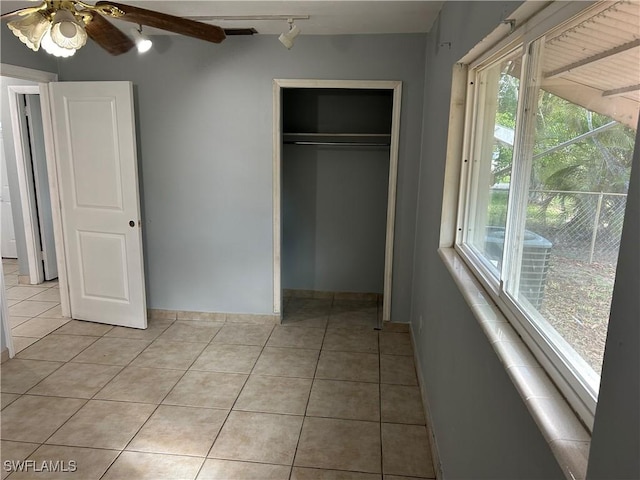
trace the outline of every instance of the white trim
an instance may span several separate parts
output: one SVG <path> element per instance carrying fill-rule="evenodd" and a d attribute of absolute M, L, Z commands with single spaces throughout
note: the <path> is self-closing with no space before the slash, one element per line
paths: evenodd
<path fill-rule="evenodd" d="M 70 299 L 68 287 L 68 280 L 66 254 L 62 225 L 61 199 L 59 181 L 59 164 L 56 157 L 51 110 L 51 103 L 48 83 L 39 83 L 41 101 L 42 119 L 48 177 L 50 193 L 55 248 L 58 273 L 58 282 L 60 293 L 61 313 L 62 317 L 71 317 Z"/>
<path fill-rule="evenodd" d="M 39 258 L 40 248 L 38 244 L 39 233 L 36 229 L 38 224 L 37 218 L 34 218 L 35 205 L 35 192 L 32 184 L 28 180 L 27 154 L 24 149 L 25 144 L 28 140 L 28 133 L 24 130 L 23 115 L 24 109 L 19 103 L 19 96 L 26 94 L 39 94 L 39 89 L 37 85 L 10 85 L 8 89 L 9 108 L 10 112 L 20 199 L 23 221 L 29 280 L 32 285 L 43 283 L 44 279 L 44 273 Z"/>
<path fill-rule="evenodd" d="M 393 272 L 393 251 L 395 228 L 395 216 L 397 193 L 397 178 L 399 151 L 402 81 L 352 80 L 279 79 L 274 79 L 273 84 L 273 275 L 274 297 L 274 313 L 281 314 L 282 306 L 281 267 L 281 184 L 282 160 L 281 155 L 282 119 L 281 90 L 285 88 L 329 88 L 393 90 L 393 102 L 389 173 L 385 251 L 383 321 L 391 321 L 391 307 Z"/>
<path fill-rule="evenodd" d="M 2 76 L 35 82 L 52 82 L 58 80 L 58 75 L 55 73 L 43 71 L 2 63 L 0 63 L 0 75 Z"/>
<path fill-rule="evenodd" d="M 387 217 L 385 251 L 384 285 L 383 298 L 383 312 L 382 321 L 391 321 L 391 308 L 393 273 L 393 261 L 395 229 L 396 202 L 397 200 L 397 176 L 398 164 L 400 127 L 402 83 L 398 80 L 393 87 L 393 103 L 390 153 L 388 199 L 387 206 Z"/>
<path fill-rule="evenodd" d="M 273 181 L 272 189 L 273 201 L 273 290 L 274 298 L 273 313 L 282 315 L 281 257 L 281 235 L 282 231 L 281 212 L 281 183 L 282 173 L 281 150 L 282 118 L 281 91 L 282 85 L 278 80 L 274 80 L 273 85 Z"/>
<path fill-rule="evenodd" d="M 403 83 L 399 81 L 357 80 L 325 80 L 303 79 L 274 79 L 274 82 L 281 88 L 325 88 L 348 89 L 394 89 Z"/>
<path fill-rule="evenodd" d="M 468 165 L 467 157 L 463 162 L 459 162 L 464 155 L 464 143 L 458 140 L 464 138 L 465 126 L 465 120 L 469 117 L 465 114 L 466 104 L 468 68 L 465 64 L 457 63 L 453 67 L 447 148 L 447 155 L 445 163 L 445 172 L 442 207 L 441 212 L 440 247 L 452 247 L 455 242 L 457 223 L 461 217 L 460 206 L 464 204 L 458 200 L 462 187 L 460 183 L 462 165 Z M 455 217 L 448 212 L 458 212 Z"/>

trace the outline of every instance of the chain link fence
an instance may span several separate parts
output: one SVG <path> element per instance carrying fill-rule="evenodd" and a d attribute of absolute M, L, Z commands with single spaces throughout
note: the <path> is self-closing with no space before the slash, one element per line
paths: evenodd
<path fill-rule="evenodd" d="M 532 190 L 529 194 L 526 229 L 544 237 L 552 243 L 555 253 L 564 257 L 588 263 L 616 264 L 622 230 L 627 194 L 613 193 L 543 190 Z M 497 188 L 492 190 L 492 203 L 505 207 L 494 211 L 492 221 L 502 226 L 506 220 L 506 209 L 508 190 Z"/>
<path fill-rule="evenodd" d="M 549 191 L 530 191 L 526 228 L 543 236 L 552 242 L 557 252 L 562 251 L 563 256 L 590 263 L 616 264 L 617 260 L 626 204 L 626 194 L 585 192 Z"/>

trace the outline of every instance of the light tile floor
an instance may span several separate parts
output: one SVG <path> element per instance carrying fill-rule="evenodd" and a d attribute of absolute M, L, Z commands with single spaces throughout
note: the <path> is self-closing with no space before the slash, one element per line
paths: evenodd
<path fill-rule="evenodd" d="M 18 284 L 18 270 L 17 259 L 2 259 L 7 300 L 15 351 L 20 352 L 69 321 L 69 319 L 61 317 L 60 304 L 60 297 L 57 280 L 51 281 L 35 286 Z"/>
<path fill-rule="evenodd" d="M 28 459 L 41 468 L 43 461 L 76 462 L 77 472 L 64 475 L 27 472 L 2 473 L 2 478 L 161 479 L 328 479 L 389 480 L 435 478 L 407 326 L 389 323 L 380 333 L 372 329 L 376 307 L 362 302 L 291 299 L 286 302 L 284 325 L 270 326 L 204 321 L 176 321 L 150 318 L 145 337 L 139 331 L 72 320 L 36 341 L 2 366 L 2 407 L 1 418 L 2 462 Z M 200 332 L 189 336 L 183 332 Z"/>

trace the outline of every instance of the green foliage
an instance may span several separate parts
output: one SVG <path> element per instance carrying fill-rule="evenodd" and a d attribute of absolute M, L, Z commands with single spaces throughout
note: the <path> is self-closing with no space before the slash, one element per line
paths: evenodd
<path fill-rule="evenodd" d="M 596 209 L 597 195 L 575 195 L 566 193 L 538 194 L 534 191 L 627 193 L 635 138 L 635 131 L 604 116 L 540 89 L 538 99 L 530 188 L 531 192 L 528 213 L 552 224 L 561 220 L 549 206 L 557 199 L 563 206 L 563 217 L 565 222 L 575 222 L 585 226 L 592 225 Z M 519 89 L 519 80 L 508 73 L 508 65 L 500 76 L 498 105 L 495 124 L 515 130 Z M 493 184 L 510 182 L 513 147 L 496 141 L 492 166 Z M 601 232 L 613 235 L 618 234 L 624 209 L 614 203 L 606 202 L 602 205 L 601 217 L 608 220 L 602 224 L 612 232 Z M 489 211 L 490 225 L 502 225 L 506 214 L 506 200 L 499 195 L 493 195 Z M 601 127 L 609 125 L 606 129 L 573 143 L 575 138 Z M 554 151 L 550 150 L 564 143 L 568 144 Z"/>
<path fill-rule="evenodd" d="M 531 177 L 531 190 L 560 190 L 617 193 L 627 193 L 635 135 L 633 130 L 620 124 L 558 150 L 544 154 L 550 149 L 612 122 L 611 118 L 588 110 L 543 90 L 540 90 L 537 110 L 534 155 L 542 155 L 534 161 Z M 500 78 L 496 124 L 506 128 L 515 129 L 519 88 L 519 79 L 507 73 L 503 73 Z M 513 152 L 513 147 L 496 142 L 493 161 L 494 183 L 509 183 Z M 511 68 L 507 64 L 505 72 Z"/>
<path fill-rule="evenodd" d="M 539 94 L 534 151 L 534 155 L 542 155 L 533 162 L 531 189 L 583 191 L 615 193 L 627 193 L 635 136 L 635 132 L 626 126 L 619 124 L 554 152 L 543 153 L 554 147 L 595 129 L 611 123 L 612 119 L 569 102 L 548 92 L 541 90 Z"/>

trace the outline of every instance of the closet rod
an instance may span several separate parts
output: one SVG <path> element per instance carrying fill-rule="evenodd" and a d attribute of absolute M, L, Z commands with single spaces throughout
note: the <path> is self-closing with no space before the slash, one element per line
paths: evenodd
<path fill-rule="evenodd" d="M 282 135 L 289 136 L 314 136 L 318 137 L 322 136 L 326 137 L 330 136 L 337 137 L 390 137 L 391 134 L 362 133 L 333 133 L 311 132 L 286 132 Z"/>
<path fill-rule="evenodd" d="M 285 141 L 284 144 L 305 145 L 317 145 L 340 146 L 383 146 L 388 147 L 391 145 L 388 143 L 374 143 L 352 142 L 333 142 L 311 141 Z"/>

